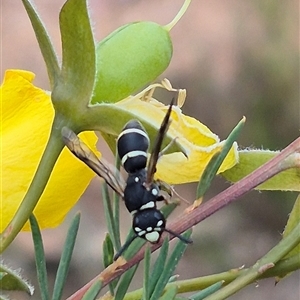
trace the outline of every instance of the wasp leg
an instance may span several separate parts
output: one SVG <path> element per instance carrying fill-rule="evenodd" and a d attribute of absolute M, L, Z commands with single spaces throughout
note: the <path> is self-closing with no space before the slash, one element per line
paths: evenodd
<path fill-rule="evenodd" d="M 166 199 L 164 196 L 160 196 L 165 198 L 157 201 L 161 201 L 164 200 L 166 204 L 169 204 L 173 202 L 171 201 L 170 201 L 173 196 L 174 195 L 175 195 L 181 200 L 187 204 L 189 205 L 190 203 L 189 201 L 177 193 L 177 192 L 174 188 L 174 187 L 168 184 L 167 183 L 160 180 L 156 180 L 156 182 L 160 190 L 166 192 L 166 193 L 169 197 L 168 198 L 170 199 Z"/>

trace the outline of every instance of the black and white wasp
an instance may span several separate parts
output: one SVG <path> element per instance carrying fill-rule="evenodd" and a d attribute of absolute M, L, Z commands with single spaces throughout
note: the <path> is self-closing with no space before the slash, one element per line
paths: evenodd
<path fill-rule="evenodd" d="M 115 256 L 115 260 L 122 254 L 135 238 L 140 237 L 152 243 L 157 243 L 164 231 L 168 232 L 186 243 L 191 243 L 192 241 L 166 228 L 166 221 L 164 216 L 156 205 L 156 201 L 166 200 L 161 193 L 159 183 L 154 180 L 154 175 L 156 171 L 156 165 L 161 153 L 162 142 L 170 124 L 170 119 L 173 103 L 172 101 L 161 125 L 155 141 L 154 146 L 148 162 L 147 157 L 150 140 L 145 130 L 139 121 L 135 120 L 131 120 L 126 124 L 118 137 L 117 142 L 118 155 L 125 170 L 128 174 L 128 178 L 125 182 L 118 170 L 105 161 L 103 158 L 99 159 L 97 157 L 84 142 L 79 139 L 75 133 L 68 128 L 64 127 L 62 131 L 62 135 L 65 143 L 72 153 L 86 164 L 98 175 L 103 178 L 112 189 L 123 198 L 126 206 L 128 210 L 133 216 L 132 228 L 135 235 L 124 244 Z"/>

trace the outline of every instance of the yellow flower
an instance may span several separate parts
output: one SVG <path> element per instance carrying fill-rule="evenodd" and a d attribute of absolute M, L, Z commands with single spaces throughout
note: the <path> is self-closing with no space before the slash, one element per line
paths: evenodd
<path fill-rule="evenodd" d="M 6 227 L 13 217 L 28 189 L 40 160 L 49 136 L 54 113 L 50 98 L 50 94 L 36 87 L 31 83 L 34 78 L 34 73 L 16 70 L 8 70 L 5 75 L 4 81 L 0 89 L 2 110 L 1 115 L 1 194 L 0 213 L 1 217 L 0 228 L 1 232 Z M 64 149 L 55 166 L 47 186 L 34 211 L 41 228 L 55 227 L 61 223 L 68 212 L 72 208 L 86 188 L 95 174 L 72 155 L 68 149 Z M 80 136 L 94 151 L 97 138 L 93 132 L 86 132 Z M 22 230 L 29 230 L 28 221 Z"/>
<path fill-rule="evenodd" d="M 29 187 L 49 137 L 51 126 L 54 116 L 54 110 L 48 93 L 32 85 L 34 75 L 29 72 L 12 70 L 6 72 L 3 84 L 1 88 L 2 118 L 1 136 L 2 156 L 1 217 L 0 228 L 2 232 L 13 217 Z M 174 106 L 172 114 L 172 122 L 167 134 L 172 139 L 177 138 L 177 142 L 188 156 L 188 158 L 179 152 L 163 155 L 158 162 L 156 177 L 170 184 L 177 184 L 198 181 L 203 171 L 213 155 L 222 147 L 223 142 L 204 125 L 197 120 L 182 114 L 181 110 L 178 106 Z M 44 192 L 34 211 L 41 228 L 47 228 L 56 226 L 60 224 L 70 209 L 74 205 L 85 190 L 94 174 L 91 170 L 73 156 L 68 150 L 64 149 L 57 162 Z M 111 109 L 118 108 L 120 115 L 128 113 L 145 123 L 151 124 L 152 128 L 159 128 L 168 107 L 152 98 L 148 101 L 142 101 L 145 92 L 138 95 L 129 97 L 115 104 L 108 105 Z M 235 143 L 218 171 L 221 172 L 234 166 L 238 159 L 237 147 Z M 79 136 L 96 152 L 95 145 L 98 137 L 92 132 L 85 132 Z M 29 230 L 28 222 L 23 229 Z"/>
<path fill-rule="evenodd" d="M 156 177 L 170 184 L 180 184 L 190 182 L 198 182 L 206 166 L 214 154 L 222 148 L 224 141 L 220 141 L 217 135 L 211 132 L 207 127 L 197 120 L 183 114 L 179 106 L 174 106 L 171 116 L 172 120 L 171 125 L 168 131 L 168 136 L 172 139 L 176 138 L 176 142 L 183 148 L 188 157 L 179 152 L 164 155 L 158 160 Z M 139 120 L 149 123 L 158 129 L 168 109 L 168 107 L 152 98 L 148 101 L 142 101 L 143 96 L 143 92 L 136 96 L 138 97 L 133 96 L 114 104 L 118 107 L 131 112 L 133 114 L 137 115 Z M 238 161 L 237 143 L 234 143 L 230 151 L 223 162 L 218 172 L 220 173 L 234 166 Z M 156 85 L 153 86 L 165 87 L 163 85 Z M 175 89 L 168 88 L 170 91 Z"/>

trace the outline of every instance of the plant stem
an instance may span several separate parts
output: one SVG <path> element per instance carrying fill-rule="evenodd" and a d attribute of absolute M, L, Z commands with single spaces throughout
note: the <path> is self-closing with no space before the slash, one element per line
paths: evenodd
<path fill-rule="evenodd" d="M 235 293 L 242 288 L 247 285 L 253 282 L 269 269 L 271 269 L 275 264 L 278 261 L 292 250 L 296 246 L 300 243 L 300 222 L 290 233 L 287 237 L 284 238 L 273 248 L 263 257 L 259 260 L 248 270 L 244 274 L 240 276 L 230 284 L 218 291 L 212 295 L 206 298 L 206 300 L 219 300 L 224 299 Z"/>
<path fill-rule="evenodd" d="M 56 162 L 64 146 L 61 136 L 60 129 L 56 127 L 56 122 L 54 122 L 49 139 L 47 145 L 40 162 L 37 170 L 26 194 L 17 211 L 14 217 L 0 236 L 0 253 L 2 253 L 9 245 L 20 231 L 26 222 L 28 220 L 44 190 Z"/>
<path fill-rule="evenodd" d="M 248 269 L 236 268 L 238 269 L 232 269 L 228 271 L 216 274 L 195 278 L 184 280 L 177 281 L 170 283 L 165 287 L 169 287 L 173 285 L 177 286 L 178 293 L 182 293 L 196 291 L 206 288 L 214 284 L 223 280 L 225 281 L 225 284 L 228 284 L 234 280 L 238 277 L 244 274 L 250 270 Z M 295 255 L 292 257 L 284 260 L 280 260 L 275 266 L 275 267 L 268 270 L 259 277 L 259 279 L 268 278 L 280 275 L 284 275 L 290 272 L 292 272 L 300 268 L 300 259 L 299 255 Z M 141 297 L 144 289 L 140 289 L 127 293 L 123 300 L 136 300 L 141 299 Z"/>
<path fill-rule="evenodd" d="M 279 154 L 262 166 L 250 174 L 200 206 L 194 208 L 193 205 L 180 217 L 174 222 L 167 227 L 179 234 L 187 230 L 225 206 L 237 200 L 241 196 L 275 175 L 284 170 L 293 167 L 299 167 L 299 163 L 296 159 L 292 164 L 289 157 L 295 153 L 300 152 L 300 138 L 298 138 L 283 150 Z M 104 286 L 125 272 L 134 265 L 141 261 L 144 255 L 144 249 L 141 249 L 131 260 L 127 261 L 115 262 L 95 278 L 67 299 L 70 300 L 81 299 L 79 295 L 83 295 L 88 288 L 92 285 L 95 280 L 103 279 L 103 286 Z M 164 239 L 164 233 L 160 242 L 151 246 L 152 253 L 160 247 Z M 170 236 L 170 240 L 175 237 Z"/>

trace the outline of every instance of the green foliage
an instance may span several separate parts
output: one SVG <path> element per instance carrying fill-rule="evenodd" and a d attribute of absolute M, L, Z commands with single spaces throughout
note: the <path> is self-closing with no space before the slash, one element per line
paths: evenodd
<path fill-rule="evenodd" d="M 52 299 L 53 300 L 57 300 L 61 299 L 62 294 L 63 290 L 66 280 L 70 264 L 70 262 L 74 247 L 76 239 L 79 226 L 80 218 L 80 214 L 76 214 L 73 220 L 73 221 L 70 226 L 65 243 L 57 272 Z"/>
<path fill-rule="evenodd" d="M 1 289 L 0 290 L 8 291 L 12 291 L 14 290 L 26 292 L 29 295 L 33 295 L 34 289 L 32 285 L 24 278 L 21 277 L 20 272 L 21 271 L 15 270 L 14 270 L 4 265 L 1 261 L 0 268 L 0 285 Z"/>
<path fill-rule="evenodd" d="M 249 174 L 279 154 L 279 152 L 277 152 L 266 150 L 248 149 L 250 150 L 243 150 L 239 151 L 239 163 L 232 168 L 226 171 L 221 174 L 224 178 L 232 182 L 236 182 L 242 178 Z M 262 184 L 256 187 L 256 189 L 261 190 L 268 190 L 295 191 L 300 192 L 300 173 L 299 168 L 295 167 L 284 171 L 270 179 L 266 181 Z"/>
<path fill-rule="evenodd" d="M 52 132 L 58 145 L 54 150 L 49 146 L 48 154 L 44 156 L 36 176 L 43 175 L 41 181 L 37 181 L 29 193 L 28 200 L 23 202 L 20 210 L 23 215 L 12 228 L 14 237 L 27 220 L 34 208 L 63 146 L 60 134 L 61 125 L 71 125 L 76 132 L 88 129 L 101 128 L 112 137 L 131 116 L 130 112 L 124 115 L 112 105 L 96 105 L 92 108 L 88 106 L 93 94 L 92 103 L 115 102 L 131 93 L 156 77 L 168 66 L 172 55 L 172 45 L 167 28 L 148 22 L 141 22 L 125 25 L 114 32 L 95 47 L 85 0 L 67 0 L 60 13 L 60 24 L 63 52 L 62 66 L 60 67 L 49 37 L 36 11 L 28 0 L 22 0 L 32 22 L 46 65 L 53 91 L 52 98 L 57 113 Z M 146 241 L 136 238 L 118 261 L 113 262 L 114 252 L 121 248 L 119 213 L 120 199 L 115 195 L 111 201 L 106 183 L 102 185 L 104 209 L 108 233 L 103 243 L 103 262 L 105 270 L 81 292 L 83 299 L 95 299 L 107 284 L 114 299 L 179 299 L 179 293 L 203 290 L 191 296 L 191 299 L 223 299 L 252 283 L 263 278 L 277 276 L 281 278 L 286 274 L 300 268 L 299 246 L 300 242 L 299 198 L 292 212 L 282 240 L 252 266 L 246 269 L 231 270 L 218 274 L 180 281 L 176 281 L 173 274 L 187 247 L 182 241 L 178 240 L 173 250 L 169 250 L 169 239 L 167 238 L 143 252 L 142 247 Z M 261 151 L 240 151 L 240 163 L 235 167 L 223 173 L 224 177 L 234 182 L 239 180 L 219 202 L 224 206 L 236 200 L 236 194 L 241 195 L 257 186 L 262 189 L 299 190 L 299 138 L 274 158 L 272 154 Z M 62 298 L 62 293 L 66 282 L 81 217 L 78 213 L 71 223 L 63 249 L 51 299 L 58 300 Z M 46 261 L 41 233 L 35 218 L 31 215 L 30 220 L 35 251 L 37 273 L 42 300 L 50 299 L 47 278 Z M 197 198 L 204 196 L 220 165 L 241 129 L 242 121 L 229 136 L 222 151 L 212 159 L 198 185 Z M 1 265 L 0 274 L 0 282 L 2 290 L 20 290 L 32 295 L 32 287 L 14 271 Z M 182 214 L 175 229 L 187 238 L 191 235 L 191 228 L 208 216 L 201 207 Z M 140 262 L 144 258 L 144 273 L 143 288 L 132 292 L 127 292 Z M 163 206 L 162 210 L 166 218 L 176 207 L 176 203 Z M 215 200 L 208 202 L 211 214 L 220 209 Z M 151 269 L 151 252 L 160 247 L 159 254 Z M 67 109 L 66 102 L 72 103 L 73 110 Z M 93 122 L 102 115 L 100 125 Z M 118 68 L 121 60 L 125 62 L 123 69 Z M 244 177 L 252 171 L 251 178 Z M 127 240 L 133 235 L 130 230 Z M 132 46 L 128 51 L 127 42 Z M 272 176 L 276 177 L 265 182 Z"/>
<path fill-rule="evenodd" d="M 62 298 L 63 291 L 66 281 L 71 259 L 74 248 L 80 221 L 80 214 L 77 214 L 70 225 L 65 243 L 57 272 L 53 291 L 52 300 L 58 300 Z M 41 234 L 36 220 L 32 214 L 30 221 L 35 250 L 36 264 L 39 282 L 41 294 L 41 298 L 46 300 L 50 299 L 46 277 L 47 275 L 45 259 Z"/>
<path fill-rule="evenodd" d="M 200 178 L 199 183 L 197 188 L 196 199 L 202 198 L 210 186 L 213 179 L 216 175 L 218 170 L 231 148 L 233 144 L 237 139 L 242 129 L 245 122 L 245 118 L 244 117 L 232 131 L 226 140 L 222 149 L 219 153 L 215 154 L 208 164 L 206 169 L 203 173 L 202 177 Z"/>
<path fill-rule="evenodd" d="M 37 274 L 38 281 L 40 289 L 41 295 L 41 299 L 44 300 L 49 300 L 50 298 L 47 279 L 47 275 L 46 260 L 44 250 L 41 233 L 36 219 L 33 214 L 32 216 L 31 214 L 29 221 L 30 219 L 30 223 L 32 232 L 33 243 L 34 241 L 35 258 Z"/>

